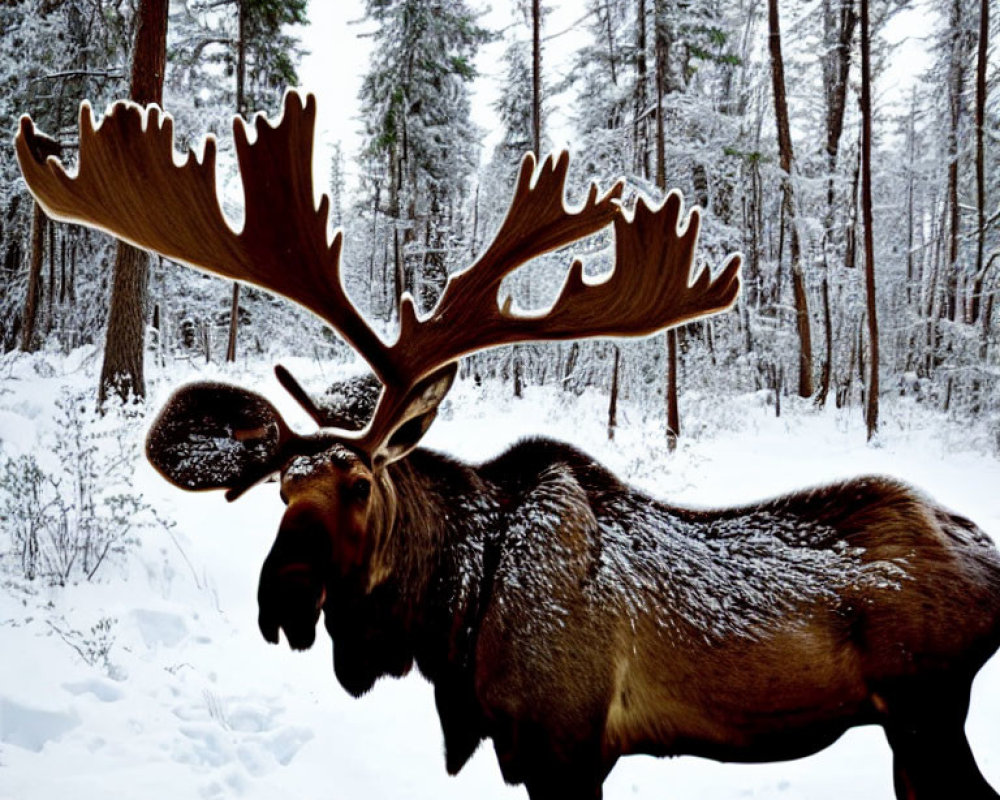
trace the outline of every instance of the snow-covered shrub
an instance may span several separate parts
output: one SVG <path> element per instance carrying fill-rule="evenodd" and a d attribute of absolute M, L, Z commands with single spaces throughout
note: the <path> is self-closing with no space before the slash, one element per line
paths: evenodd
<path fill-rule="evenodd" d="M 114 628 L 117 623 L 117 618 L 103 616 L 86 632 L 74 629 L 62 617 L 57 621 L 48 620 L 49 627 L 89 665 L 100 669 L 109 677 L 116 679 L 123 677 L 121 669 L 111 661 L 111 653 L 116 640 Z"/>
<path fill-rule="evenodd" d="M 0 457 L 0 560 L 7 571 L 31 580 L 40 579 L 59 586 L 79 579 L 92 580 L 107 561 L 123 557 L 135 543 L 138 530 L 160 524 L 152 508 L 129 486 L 138 455 L 137 414 L 126 406 L 110 410 L 103 418 L 93 412 L 93 401 L 86 395 L 65 390 L 56 403 L 57 419 L 51 433 L 38 442 L 35 452 L 12 457 Z"/>

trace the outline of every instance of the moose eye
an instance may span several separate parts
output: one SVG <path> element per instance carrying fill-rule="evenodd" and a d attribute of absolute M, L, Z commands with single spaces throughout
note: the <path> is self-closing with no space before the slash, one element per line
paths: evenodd
<path fill-rule="evenodd" d="M 353 480 L 349 485 L 348 492 L 351 499 L 358 502 L 364 502 L 368 500 L 371 492 L 371 483 L 369 479 L 364 477 L 360 477 Z"/>

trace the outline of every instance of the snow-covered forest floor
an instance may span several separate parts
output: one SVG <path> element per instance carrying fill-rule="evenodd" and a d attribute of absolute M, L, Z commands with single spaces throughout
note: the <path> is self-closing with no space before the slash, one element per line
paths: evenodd
<path fill-rule="evenodd" d="M 457 778 L 448 778 L 430 685 L 414 673 L 402 681 L 382 681 L 362 700 L 352 700 L 336 683 L 325 636 L 307 654 L 267 645 L 256 630 L 256 579 L 283 510 L 273 485 L 259 486 L 234 505 L 217 494 L 184 495 L 155 474 L 130 444 L 139 443 L 148 420 L 114 414 L 95 421 L 90 413 L 99 360 L 91 349 L 65 356 L 12 354 L 0 362 L 0 799 L 525 797 L 523 790 L 504 787 L 492 751 L 487 745 Z M 658 414 L 625 404 L 616 442 L 605 438 L 606 399 L 529 387 L 519 401 L 494 388 L 459 382 L 424 444 L 475 461 L 533 433 L 561 437 L 588 451 L 628 480 L 669 501 L 704 506 L 739 503 L 864 472 L 888 473 L 911 482 L 939 501 L 975 519 L 994 538 L 1000 538 L 1000 466 L 986 433 L 931 415 L 903 400 L 884 403 L 882 432 L 876 445 L 867 445 L 858 409 L 819 411 L 787 402 L 779 419 L 761 394 L 736 399 L 682 397 L 687 436 L 674 456 L 666 455 Z M 622 760 L 606 784 L 606 798 L 891 798 L 890 754 L 879 729 L 856 729 L 818 756 L 791 763 L 753 766 L 722 765 L 692 758 Z M 120 535 L 88 582 L 78 569 L 65 587 L 23 578 L 13 525 L 25 524 L 31 497 L 11 497 L 14 479 L 32 454 L 40 469 L 60 484 L 65 505 L 74 493 L 88 495 L 87 480 L 73 482 L 82 464 L 95 476 L 93 516 L 106 526 L 102 536 Z M 979 676 L 967 727 L 975 753 L 988 780 L 1000 787 L 1000 660 L 994 659 Z M 266 392 L 291 420 L 305 427 L 302 415 L 270 376 L 269 363 L 231 369 L 222 377 Z M 155 369 L 151 384 L 151 409 L 159 408 L 173 387 L 196 375 L 218 377 L 218 368 L 171 365 L 169 378 Z M 310 361 L 285 361 L 315 392 L 339 375 Z M 120 481 L 108 490 L 125 495 L 127 503 L 103 500 L 101 481 Z M 51 502 L 44 478 L 33 483 L 41 502 Z"/>

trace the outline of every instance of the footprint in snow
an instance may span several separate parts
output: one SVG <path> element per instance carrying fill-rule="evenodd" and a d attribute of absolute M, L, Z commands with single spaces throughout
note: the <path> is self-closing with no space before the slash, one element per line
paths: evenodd
<path fill-rule="evenodd" d="M 63 683 L 62 687 L 71 694 L 77 696 L 91 694 L 99 700 L 106 703 L 114 702 L 120 700 L 123 695 L 122 691 L 114 685 L 98 679 L 92 679 L 83 681 Z"/>
<path fill-rule="evenodd" d="M 176 647 L 188 634 L 187 624 L 182 617 L 176 614 L 145 609 L 138 609 L 130 613 L 146 646 L 150 649 L 155 649 L 159 647 Z"/>
<path fill-rule="evenodd" d="M 212 772 L 213 778 L 202 790 L 205 797 L 215 796 L 217 787 L 256 779 L 289 765 L 301 749 L 315 735 L 306 727 L 282 725 L 278 721 L 281 711 L 277 705 L 255 698 L 222 696 L 205 690 L 202 703 L 179 706 L 172 712 L 184 723 L 177 728 L 182 737 L 175 739 L 170 754 L 174 761 L 190 765 L 198 771 Z"/>
<path fill-rule="evenodd" d="M 0 697 L 0 742 L 24 748 L 39 753 L 47 742 L 58 739 L 66 733 L 80 725 L 81 720 L 75 711 L 53 711 L 23 705 L 5 697 Z"/>

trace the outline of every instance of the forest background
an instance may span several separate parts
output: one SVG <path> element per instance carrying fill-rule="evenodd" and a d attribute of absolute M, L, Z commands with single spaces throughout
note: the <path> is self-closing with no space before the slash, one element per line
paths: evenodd
<path fill-rule="evenodd" d="M 429 310 L 450 274 L 467 266 L 499 224 L 522 153 L 568 146 L 574 156 L 571 197 L 581 197 L 588 182 L 625 177 L 627 205 L 641 192 L 658 199 L 674 186 L 705 210 L 700 259 L 716 266 L 732 250 L 745 253 L 744 286 L 738 309 L 652 340 L 517 346 L 467 360 L 464 374 L 505 383 L 518 396 L 526 384 L 556 384 L 575 394 L 592 387 L 608 395 L 608 434 L 614 436 L 619 396 L 663 418 L 667 440 L 683 432 L 677 394 L 728 396 L 763 390 L 779 414 L 785 396 L 858 408 L 875 436 L 879 401 L 904 396 L 977 426 L 1000 451 L 1000 401 L 994 304 L 1000 277 L 1000 227 L 996 31 L 986 0 L 759 2 L 596 0 L 554 13 L 536 0 L 487 14 L 463 0 L 365 0 L 353 20 L 300 0 L 117 0 L 24 0 L 0 6 L 0 130 L 14 132 L 20 114 L 28 111 L 69 163 L 75 159 L 77 108 L 87 98 L 98 110 L 136 86 L 135 30 L 146 5 L 166 9 L 164 108 L 175 117 L 179 150 L 217 133 L 224 209 L 237 226 L 242 212 L 228 123 L 233 114 L 277 113 L 284 88 L 299 83 L 303 31 L 329 67 L 310 80 L 340 85 L 343 72 L 362 74 L 355 112 L 328 108 L 341 127 L 323 126 L 321 186 L 332 196 L 332 226 L 345 229 L 345 280 L 356 303 L 391 338 L 401 293 L 410 292 Z M 334 336 L 289 303 L 157 260 L 118 297 L 116 245 L 103 235 L 46 220 L 19 178 L 12 147 L 0 152 L 0 350 L 105 348 L 99 391 L 144 396 L 144 361 L 166 369 L 178 360 L 263 359 L 286 351 L 339 362 L 353 357 Z M 571 257 L 580 255 L 592 276 L 610 268 L 612 242 L 599 236 L 514 274 L 504 288 L 521 308 L 542 309 L 554 298 Z M 117 306 L 131 303 L 142 324 L 114 329 Z M 363 64 L 341 49 L 345 28 L 362 43 Z M 484 94 L 494 117 L 489 131 L 480 124 Z M 905 16 L 907 50 L 891 44 Z"/>

